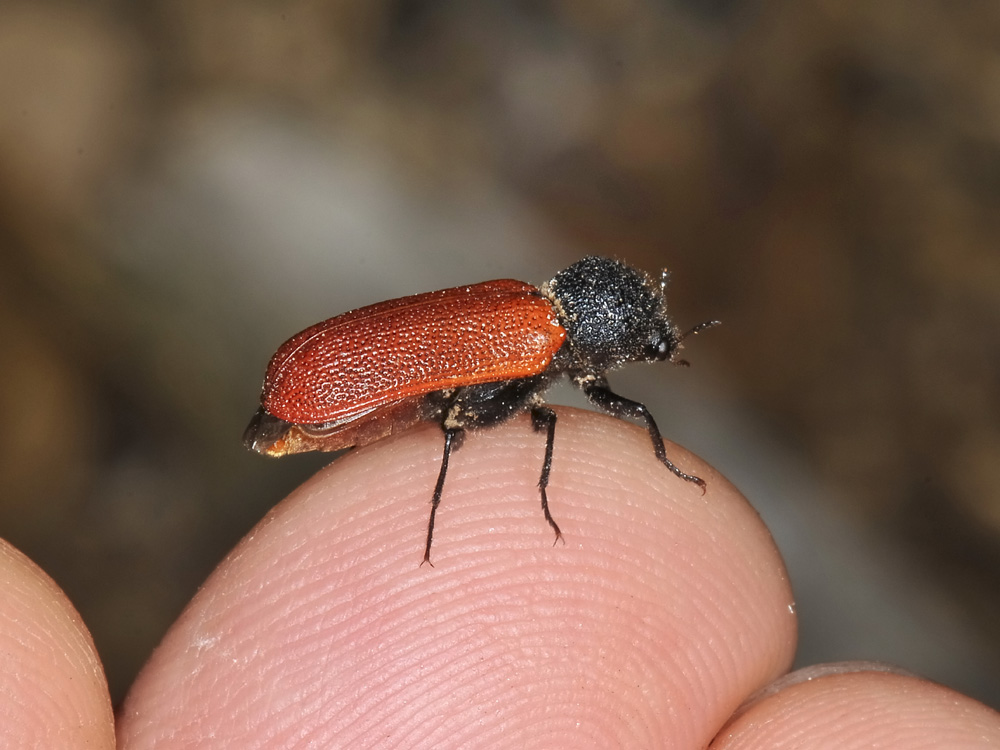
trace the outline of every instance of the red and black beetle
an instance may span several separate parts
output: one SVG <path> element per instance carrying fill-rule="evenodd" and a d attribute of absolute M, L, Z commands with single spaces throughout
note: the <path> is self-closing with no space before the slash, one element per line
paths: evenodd
<path fill-rule="evenodd" d="M 334 451 L 367 444 L 426 420 L 440 424 L 444 434 L 444 454 L 433 494 L 423 560 L 429 562 L 435 516 L 441 497 L 450 457 L 466 430 L 498 425 L 525 410 L 531 410 L 533 429 L 546 432 L 545 454 L 538 484 L 544 516 L 559 540 L 562 534 L 549 509 L 546 491 L 552 462 L 556 414 L 543 403 L 544 390 L 565 373 L 594 405 L 615 416 L 643 421 L 658 459 L 677 476 L 705 488 L 704 480 L 681 471 L 667 458 L 659 429 L 645 405 L 619 396 L 609 388 L 605 373 L 629 361 L 665 361 L 687 365 L 675 357 L 684 338 L 719 323 L 711 320 L 682 333 L 666 316 L 666 270 L 659 281 L 617 260 L 589 256 L 567 268 L 539 288 L 520 281 L 498 280 L 411 296 L 363 307 L 314 325 L 286 341 L 272 357 L 265 376 L 260 407 L 243 436 L 246 447 L 271 457 L 312 450 Z"/>

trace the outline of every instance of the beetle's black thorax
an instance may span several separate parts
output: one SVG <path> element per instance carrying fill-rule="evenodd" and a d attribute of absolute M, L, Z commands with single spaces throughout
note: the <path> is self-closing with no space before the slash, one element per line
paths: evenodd
<path fill-rule="evenodd" d="M 677 346 L 679 334 L 667 317 L 662 285 L 652 280 L 648 275 L 621 262 L 601 257 L 587 257 L 567 268 L 541 287 L 542 293 L 552 302 L 561 323 L 567 332 L 566 342 L 557 354 L 553 367 L 563 371 L 599 374 L 627 362 L 668 359 Z"/>

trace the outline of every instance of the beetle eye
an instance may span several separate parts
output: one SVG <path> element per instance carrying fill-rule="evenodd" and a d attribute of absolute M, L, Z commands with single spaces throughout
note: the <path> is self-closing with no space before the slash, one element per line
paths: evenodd
<path fill-rule="evenodd" d="M 647 344 L 645 351 L 645 358 L 651 361 L 662 361 L 666 359 L 670 356 L 671 349 L 670 342 L 665 338 L 660 338 Z"/>

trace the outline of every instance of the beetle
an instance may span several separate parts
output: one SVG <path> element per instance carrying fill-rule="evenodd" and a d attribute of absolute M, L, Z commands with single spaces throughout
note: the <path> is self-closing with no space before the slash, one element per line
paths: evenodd
<path fill-rule="evenodd" d="M 540 287 L 507 278 L 405 297 L 353 310 L 309 327 L 286 341 L 271 358 L 262 387 L 261 405 L 243 435 L 247 448 L 272 457 L 312 450 L 333 451 L 366 445 L 426 420 L 439 424 L 444 434 L 443 456 L 432 496 L 423 561 L 429 563 L 435 522 L 451 455 L 468 431 L 500 424 L 524 411 L 530 411 L 534 431 L 545 433 L 545 451 L 538 485 L 543 515 L 559 541 L 563 535 L 549 508 L 547 495 L 557 415 L 542 399 L 547 386 L 565 374 L 595 406 L 614 416 L 642 421 L 650 437 L 657 459 L 678 477 L 706 489 L 702 478 L 685 473 L 668 459 L 657 423 L 645 405 L 614 393 L 607 382 L 607 372 L 631 361 L 665 361 L 687 366 L 677 355 L 685 338 L 720 323 L 708 320 L 683 333 L 667 317 L 665 292 L 669 274 L 664 268 L 659 280 L 618 260 L 594 256 L 577 261 Z"/>

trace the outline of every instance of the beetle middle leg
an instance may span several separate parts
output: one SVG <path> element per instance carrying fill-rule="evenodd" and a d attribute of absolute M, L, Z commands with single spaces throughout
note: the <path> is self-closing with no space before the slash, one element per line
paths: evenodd
<path fill-rule="evenodd" d="M 560 528 L 552 516 L 549 508 L 546 490 L 549 482 L 553 452 L 555 429 L 557 418 L 556 413 L 550 408 L 540 404 L 533 407 L 531 413 L 533 429 L 537 432 L 546 431 L 545 451 L 542 469 L 538 483 L 541 499 L 541 506 L 545 519 L 555 532 L 555 539 L 554 544 L 563 539 Z"/>
<path fill-rule="evenodd" d="M 596 406 L 614 416 L 621 418 L 629 418 L 643 422 L 651 439 L 656 457 L 675 475 L 700 487 L 703 494 L 706 490 L 706 482 L 698 476 L 685 473 L 668 459 L 659 429 L 651 413 L 644 404 L 623 397 L 611 391 L 606 381 L 602 378 L 589 380 L 582 379 L 578 382 L 586 397 Z"/>

